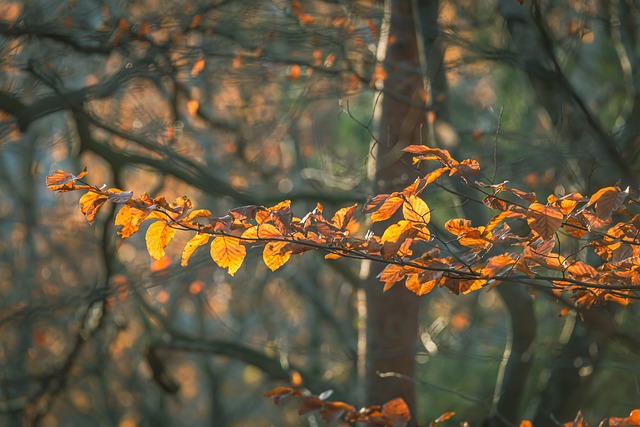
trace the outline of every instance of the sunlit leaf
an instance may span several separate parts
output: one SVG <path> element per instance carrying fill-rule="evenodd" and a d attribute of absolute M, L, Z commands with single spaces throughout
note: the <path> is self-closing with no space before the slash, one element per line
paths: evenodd
<path fill-rule="evenodd" d="M 292 252 L 291 250 L 287 248 L 289 242 L 268 242 L 265 246 L 263 253 L 263 259 L 265 263 L 270 270 L 275 271 L 283 265 L 290 259 Z"/>
<path fill-rule="evenodd" d="M 421 274 L 413 274 L 407 277 L 405 285 L 406 287 L 417 295 L 420 296 L 424 295 L 430 292 L 436 285 L 439 280 L 435 279 L 425 281 L 421 278 Z M 442 276 L 443 272 L 432 272 L 437 275 Z"/>
<path fill-rule="evenodd" d="M 427 224 L 430 220 L 430 210 L 426 203 L 421 198 L 414 196 L 410 196 L 406 198 L 403 204 L 403 215 L 406 220 L 417 222 L 421 222 Z"/>
<path fill-rule="evenodd" d="M 371 221 L 374 222 L 382 221 L 388 219 L 403 205 L 404 201 L 401 197 L 396 196 L 392 196 L 387 199 L 382 204 L 376 211 L 372 213 L 371 217 Z"/>
<path fill-rule="evenodd" d="M 412 224 L 410 221 L 402 220 L 397 223 L 390 225 L 385 231 L 382 236 L 381 241 L 383 244 L 387 242 L 397 242 L 406 232 L 412 228 Z"/>
<path fill-rule="evenodd" d="M 134 208 L 126 204 L 118 213 L 115 220 L 115 225 L 121 225 L 122 229 L 118 233 L 124 240 L 137 232 L 141 224 L 149 215 L 147 212 Z"/>
<path fill-rule="evenodd" d="M 82 196 L 79 202 L 81 207 L 81 211 L 86 217 L 90 224 L 93 224 L 95 220 L 95 217 L 100 209 L 108 199 L 107 197 L 99 193 L 92 192 L 88 192 Z"/>
<path fill-rule="evenodd" d="M 198 247 L 207 243 L 210 239 L 210 235 L 205 233 L 198 233 L 190 239 L 185 246 L 182 254 L 181 261 L 181 265 L 184 266 L 188 265 L 188 261 L 194 252 Z"/>
<path fill-rule="evenodd" d="M 227 236 L 217 236 L 212 242 L 210 248 L 210 254 L 212 259 L 219 267 L 228 269 L 228 273 L 233 276 L 242 264 L 246 254 L 246 247 L 242 245 L 237 237 Z"/>
<path fill-rule="evenodd" d="M 185 215 L 184 221 L 191 221 L 197 218 L 205 218 L 211 215 L 210 211 L 206 209 L 196 209 L 198 210 L 194 210 L 191 212 L 186 216 Z"/>
<path fill-rule="evenodd" d="M 151 224 L 147 231 L 145 239 L 148 252 L 153 259 L 158 260 L 165 255 L 164 248 L 168 245 L 175 235 L 176 230 L 163 221 L 158 221 Z"/>
<path fill-rule="evenodd" d="M 52 191 L 63 192 L 72 191 L 74 188 L 74 184 L 76 180 L 81 178 L 86 175 L 86 167 L 81 173 L 76 176 L 63 170 L 53 170 L 47 175 L 46 180 L 46 184 L 48 189 Z"/>
<path fill-rule="evenodd" d="M 539 203 L 532 203 L 529 207 L 527 215 L 530 217 L 527 221 L 530 227 L 535 231 L 545 240 L 551 239 L 562 224 L 563 216 L 561 212 L 556 208 L 543 205 Z"/>
<path fill-rule="evenodd" d="M 471 221 L 466 219 L 450 219 L 445 224 L 445 228 L 453 234 L 458 236 L 474 229 L 471 225 Z"/>

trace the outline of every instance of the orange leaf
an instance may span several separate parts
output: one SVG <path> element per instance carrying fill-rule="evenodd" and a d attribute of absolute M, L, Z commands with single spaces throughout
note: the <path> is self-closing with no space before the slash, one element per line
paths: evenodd
<path fill-rule="evenodd" d="M 226 236 L 217 236 L 212 242 L 210 248 L 210 255 L 214 262 L 221 268 L 228 268 L 228 272 L 232 277 L 241 265 L 246 255 L 246 247 L 240 244 L 238 237 Z"/>
<path fill-rule="evenodd" d="M 437 279 L 426 281 L 420 281 L 422 274 L 413 274 L 408 276 L 405 284 L 406 287 L 417 295 L 420 296 L 424 295 L 430 292 L 435 287 L 437 283 Z M 431 273 L 436 273 L 436 275 L 442 276 L 443 272 L 439 271 L 440 272 L 428 272 Z"/>
<path fill-rule="evenodd" d="M 403 214 L 405 219 L 410 221 L 423 223 L 425 224 L 429 223 L 430 219 L 430 210 L 427 204 L 420 198 L 412 195 L 412 196 L 407 197 L 403 204 Z"/>
<path fill-rule="evenodd" d="M 87 174 L 86 167 L 81 173 L 76 176 L 63 170 L 52 170 L 46 178 L 46 184 L 49 190 L 54 191 L 61 192 L 65 192 L 74 190 L 74 184 L 76 179 L 80 179 Z"/>
<path fill-rule="evenodd" d="M 486 265 L 482 270 L 483 275 L 491 278 L 496 276 L 500 276 L 512 268 L 512 267 L 516 262 L 516 260 L 505 254 L 497 255 L 489 259 Z"/>
<path fill-rule="evenodd" d="M 453 159 L 450 154 L 448 150 L 441 149 L 437 148 L 433 148 L 423 145 L 411 145 L 401 150 L 408 153 L 419 155 L 413 159 L 424 160 L 438 160 L 445 165 L 450 166 L 457 164 L 458 162 Z"/>
<path fill-rule="evenodd" d="M 563 215 L 557 208 L 546 206 L 539 203 L 533 203 L 529 206 L 527 214 L 529 217 L 527 221 L 532 229 L 538 233 L 544 240 L 550 240 L 562 224 Z"/>
<path fill-rule="evenodd" d="M 382 205 L 372 214 L 371 219 L 372 222 L 376 222 L 388 219 L 403 205 L 404 201 L 401 197 L 391 196 L 382 203 Z"/>
<path fill-rule="evenodd" d="M 158 260 L 164 256 L 164 249 L 174 237 L 176 230 L 168 225 L 168 224 L 161 221 L 157 221 L 152 224 L 147 231 L 145 239 L 146 241 L 147 250 L 153 259 Z"/>
<path fill-rule="evenodd" d="M 533 425 L 531 421 L 527 420 L 522 420 L 519 426 L 520 427 L 533 427 Z"/>
<path fill-rule="evenodd" d="M 181 261 L 181 265 L 184 266 L 188 265 L 188 261 L 194 252 L 198 247 L 207 243 L 211 235 L 207 234 L 197 233 L 193 238 L 189 240 L 185 246 L 182 256 Z"/>
<path fill-rule="evenodd" d="M 95 220 L 95 217 L 100 209 L 108 199 L 107 197 L 99 193 L 91 192 L 92 191 L 85 193 L 81 198 L 79 202 L 81 206 L 81 211 L 86 217 L 90 224 L 93 224 Z"/>
<path fill-rule="evenodd" d="M 471 226 L 471 221 L 466 219 L 452 219 L 445 222 L 445 227 L 448 231 L 457 236 L 475 229 L 475 228 Z"/>
<path fill-rule="evenodd" d="M 282 398 L 288 396 L 292 395 L 297 396 L 299 395 L 299 391 L 289 387 L 278 387 L 265 393 L 264 396 L 272 398 L 273 402 L 277 405 Z"/>
<path fill-rule="evenodd" d="M 139 209 L 134 208 L 126 204 L 118 213 L 115 220 L 115 225 L 122 225 L 122 229 L 118 233 L 124 240 L 137 232 L 142 222 L 148 217 L 148 213 Z"/>
<path fill-rule="evenodd" d="M 342 230 L 351 229 L 348 231 L 354 232 L 358 230 L 354 225 L 359 225 L 356 221 L 352 219 L 358 205 L 359 204 L 355 204 L 351 206 L 339 209 L 334 215 L 331 220 L 334 225 Z"/>
<path fill-rule="evenodd" d="M 408 407 L 405 401 L 401 398 L 397 398 L 385 403 L 382 407 L 382 414 L 388 418 L 392 422 L 392 426 L 405 426 L 411 419 L 410 412 Z"/>
<path fill-rule="evenodd" d="M 640 409 L 633 409 L 628 417 L 624 418 L 610 417 L 608 421 L 610 427 L 621 427 L 640 426 Z"/>
<path fill-rule="evenodd" d="M 271 242 L 267 243 L 264 249 L 263 254 L 263 259 L 268 268 L 274 271 L 281 267 L 283 265 L 290 259 L 292 251 L 290 249 L 286 249 L 289 243 L 284 241 L 279 242 Z"/>
<path fill-rule="evenodd" d="M 564 229 L 566 233 L 575 238 L 579 239 L 583 237 L 584 235 L 588 233 L 588 230 L 582 222 L 578 219 L 574 217 L 568 217 L 564 225 Z"/>
<path fill-rule="evenodd" d="M 444 285 L 453 293 L 457 295 L 462 294 L 466 294 L 471 292 L 482 288 L 486 284 L 486 280 L 482 279 L 474 280 L 459 279 L 449 278 L 445 278 Z"/>

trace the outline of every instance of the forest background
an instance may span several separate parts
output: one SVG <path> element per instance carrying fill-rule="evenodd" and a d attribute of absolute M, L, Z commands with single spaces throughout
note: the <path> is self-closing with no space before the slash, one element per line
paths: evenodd
<path fill-rule="evenodd" d="M 637 307 L 595 307 L 579 316 L 554 296 L 522 284 L 456 295 L 439 288 L 420 298 L 398 285 L 383 295 L 379 265 L 307 254 L 272 273 L 254 253 L 233 277 L 214 265 L 205 249 L 195 253 L 186 268 L 180 266 L 181 249 L 190 236 L 179 236 L 157 262 L 148 256 L 143 233 L 121 241 L 114 226 L 115 206 L 106 207 L 91 227 L 77 208 L 78 196 L 50 194 L 43 182 L 51 169 L 90 170 L 90 182 L 172 199 L 187 194 L 195 204 L 223 216 L 229 208 L 252 204 L 271 206 L 288 198 L 297 212 L 308 212 L 321 203 L 326 213 L 367 200 L 376 193 L 404 188 L 420 174 L 398 148 L 417 143 L 449 150 L 456 159 L 478 159 L 485 182 L 504 182 L 544 198 L 549 194 L 590 193 L 617 183 L 639 187 L 640 74 L 637 3 L 630 1 L 408 1 L 312 1 L 126 2 L 97 0 L 0 2 L 0 226 L 3 238 L 0 242 L 0 421 L 6 425 L 141 425 L 317 425 L 317 413 L 299 418 L 294 406 L 274 406 L 262 394 L 278 385 L 304 386 L 317 393 L 333 389 L 333 398 L 367 406 L 402 396 L 412 408 L 413 422 L 423 425 L 448 410 L 457 412 L 450 422 L 516 426 L 524 417 L 543 427 L 571 420 L 580 408 L 592 423 L 606 416 L 626 416 L 639 402 Z M 486 207 L 455 178 L 441 178 L 424 193 L 435 232 L 447 235 L 442 225 L 450 218 L 464 217 L 479 225 L 487 222 Z M 360 210 L 361 234 L 369 227 Z"/>

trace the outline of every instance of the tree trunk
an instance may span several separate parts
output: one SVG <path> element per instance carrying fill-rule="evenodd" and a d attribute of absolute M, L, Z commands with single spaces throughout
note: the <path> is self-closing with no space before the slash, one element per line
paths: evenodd
<path fill-rule="evenodd" d="M 403 188 L 415 178 L 416 172 L 411 167 L 411 158 L 402 154 L 401 149 L 407 145 L 424 143 L 425 115 L 419 95 L 423 85 L 411 0 L 387 0 L 385 6 L 385 16 L 388 21 L 383 23 L 378 59 L 383 65 L 387 76 L 385 80 L 383 93 L 377 101 L 375 120 L 378 140 L 373 142 L 369 176 L 373 183 L 373 193 L 385 193 Z M 379 373 L 392 372 L 414 377 L 415 371 L 415 355 L 417 339 L 419 298 L 400 284 L 383 294 L 383 287 L 377 277 L 384 265 L 365 263 L 363 267 L 364 285 L 366 296 L 366 338 L 365 385 L 367 404 L 379 404 L 401 396 L 408 404 L 415 421 L 415 386 L 411 381 L 395 377 L 381 377 Z M 372 228 L 378 235 L 389 225 L 389 221 L 373 224 Z"/>

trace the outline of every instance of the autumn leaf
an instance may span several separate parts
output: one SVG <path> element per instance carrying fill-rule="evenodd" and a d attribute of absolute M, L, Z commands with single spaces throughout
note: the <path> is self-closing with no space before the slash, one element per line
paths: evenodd
<path fill-rule="evenodd" d="M 392 242 L 397 242 L 406 232 L 412 228 L 412 223 L 406 220 L 402 220 L 397 223 L 390 225 L 383 234 L 381 239 L 381 243 Z"/>
<path fill-rule="evenodd" d="M 87 174 L 87 170 L 86 167 L 83 171 L 76 176 L 63 170 L 52 170 L 46 178 L 46 184 L 48 189 L 52 191 L 62 192 L 66 192 L 74 190 L 74 184 L 76 180 L 81 178 Z"/>
<path fill-rule="evenodd" d="M 404 201 L 401 197 L 396 196 L 392 196 L 387 199 L 382 204 L 371 216 L 371 221 L 374 222 L 382 221 L 388 219 L 403 205 Z"/>
<path fill-rule="evenodd" d="M 210 238 L 210 235 L 205 233 L 197 233 L 194 237 L 187 242 L 183 251 L 181 259 L 181 264 L 183 267 L 188 265 L 188 261 L 194 252 L 198 247 L 207 243 Z"/>
<path fill-rule="evenodd" d="M 342 230 L 348 230 L 353 233 L 356 232 L 359 226 L 356 221 L 352 219 L 355 212 L 357 208 L 358 204 L 355 204 L 351 206 L 339 209 L 332 218 L 331 222 L 337 227 Z"/>
<path fill-rule="evenodd" d="M 383 416 L 387 417 L 392 424 L 391 425 L 395 427 L 405 426 L 411 419 L 410 412 L 408 406 L 405 401 L 401 398 L 397 398 L 385 403 L 382 407 L 382 412 Z"/>
<path fill-rule="evenodd" d="M 99 193 L 92 192 L 90 191 L 81 197 L 79 203 L 81 207 L 81 211 L 86 217 L 89 223 L 93 224 L 95 220 L 95 217 L 100 209 L 108 199 L 107 197 Z"/>
<path fill-rule="evenodd" d="M 283 265 L 290 259 L 292 251 L 286 249 L 289 243 L 284 241 L 280 242 L 270 242 L 266 244 L 263 253 L 263 259 L 268 268 L 272 271 L 275 271 Z"/>
<path fill-rule="evenodd" d="M 616 209 L 622 205 L 629 194 L 629 187 L 625 191 L 621 191 L 617 188 L 613 187 L 606 187 L 598 191 L 592 196 L 587 204 L 587 206 L 595 205 L 596 214 L 598 218 L 604 219 L 608 219 Z"/>
<path fill-rule="evenodd" d="M 408 276 L 405 284 L 406 288 L 410 290 L 419 296 L 425 295 L 431 291 L 435 287 L 437 283 L 439 278 L 443 275 L 443 271 L 427 271 L 417 274 L 413 274 Z"/>
<path fill-rule="evenodd" d="M 184 221 L 192 221 L 197 218 L 205 218 L 211 215 L 211 211 L 210 211 L 206 209 L 197 209 L 190 212 L 186 217 L 185 215 Z"/>
<path fill-rule="evenodd" d="M 471 292 L 482 288 L 487 282 L 486 280 L 482 279 L 472 280 L 474 279 L 460 279 L 456 278 L 446 277 L 444 280 L 444 285 L 453 293 L 457 295 L 462 294 L 466 294 Z"/>
<path fill-rule="evenodd" d="M 254 226 L 244 231 L 242 235 L 242 239 L 253 240 L 278 239 L 282 239 L 283 237 L 282 233 L 273 225 L 268 223 L 264 223 L 257 226 Z"/>
<path fill-rule="evenodd" d="M 412 196 L 407 197 L 403 204 L 403 215 L 405 219 L 411 221 L 415 222 L 419 222 L 427 224 L 430 220 L 430 210 L 425 202 L 420 198 L 412 195 Z"/>
<path fill-rule="evenodd" d="M 452 166 L 449 175 L 452 176 L 458 176 L 462 178 L 466 182 L 467 177 L 480 175 L 480 167 L 479 163 L 475 160 L 471 159 L 467 159 L 459 163 Z"/>
<path fill-rule="evenodd" d="M 640 409 L 635 409 L 631 411 L 629 416 L 624 418 L 612 417 L 608 418 L 608 423 L 609 427 L 623 427 L 640 426 Z"/>
<path fill-rule="evenodd" d="M 452 166 L 458 163 L 451 156 L 448 150 L 441 149 L 437 148 L 433 148 L 423 145 L 412 145 L 405 147 L 402 151 L 409 153 L 417 155 L 414 159 L 421 161 L 422 160 L 438 160 L 442 163 L 447 166 Z"/>
<path fill-rule="evenodd" d="M 210 255 L 214 262 L 221 268 L 228 268 L 228 272 L 232 277 L 242 264 L 243 261 L 246 255 L 246 247 L 242 245 L 237 237 L 227 236 L 217 236 L 212 242 L 210 248 Z"/>
<path fill-rule="evenodd" d="M 147 249 L 150 255 L 153 259 L 158 260 L 164 256 L 164 249 L 174 237 L 176 230 L 163 221 L 156 221 L 148 229 L 145 237 Z"/>
<path fill-rule="evenodd" d="M 527 213 L 528 217 L 529 217 L 527 221 L 530 227 L 535 231 L 545 240 L 550 240 L 562 224 L 563 216 L 561 212 L 556 208 L 543 205 L 539 203 L 532 203 L 529 207 Z"/>
<path fill-rule="evenodd" d="M 474 229 L 471 225 L 471 221 L 466 219 L 452 219 L 445 222 L 445 227 L 448 231 L 457 236 Z"/>
<path fill-rule="evenodd" d="M 489 278 L 493 278 L 497 276 L 501 276 L 513 268 L 514 264 L 516 263 L 516 259 L 513 258 L 506 254 L 500 254 L 502 255 L 497 255 L 490 258 L 486 265 L 482 270 L 482 275 Z"/>
<path fill-rule="evenodd" d="M 118 233 L 124 240 L 137 232 L 141 224 L 149 215 L 148 213 L 139 209 L 126 205 L 118 212 L 115 221 L 115 225 L 121 225 L 122 229 Z"/>

